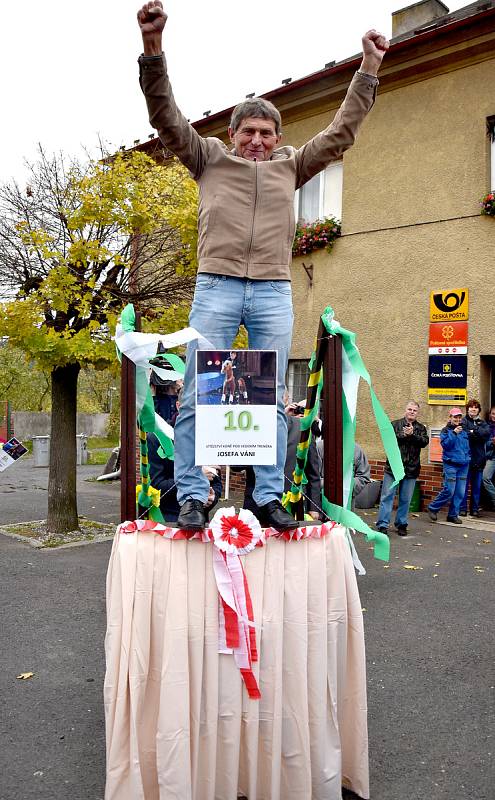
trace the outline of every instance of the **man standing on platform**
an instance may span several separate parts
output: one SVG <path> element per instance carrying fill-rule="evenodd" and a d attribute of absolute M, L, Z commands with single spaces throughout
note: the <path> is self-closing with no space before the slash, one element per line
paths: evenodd
<path fill-rule="evenodd" d="M 395 518 L 395 525 L 397 532 L 400 536 L 407 536 L 407 521 L 409 508 L 417 478 L 420 472 L 420 457 L 421 449 L 427 446 L 429 439 L 426 427 L 417 420 L 419 405 L 416 401 L 410 400 L 407 404 L 403 417 L 392 422 L 400 451 L 405 474 L 398 487 L 399 495 L 398 507 Z M 392 486 L 394 479 L 388 460 L 385 467 L 380 500 L 380 504 L 376 526 L 381 532 L 387 533 L 392 511 L 393 504 L 397 488 Z"/>
<path fill-rule="evenodd" d="M 234 109 L 228 131 L 232 149 L 216 138 L 202 138 L 182 115 L 175 102 L 162 49 L 162 34 L 167 18 L 160 1 L 145 3 L 137 14 L 143 40 L 143 55 L 139 58 L 141 86 L 147 102 L 150 121 L 165 146 L 178 157 L 199 184 L 198 245 L 199 272 L 189 324 L 217 349 L 230 350 L 241 322 L 247 328 L 250 348 L 278 351 L 277 400 L 277 465 L 256 467 L 255 501 L 261 510 L 263 524 L 282 529 L 297 527 L 297 523 L 280 503 L 283 490 L 287 427 L 283 404 L 286 370 L 291 341 L 293 319 L 290 279 L 291 252 L 295 227 L 293 198 L 295 191 L 351 147 L 360 125 L 375 101 L 378 68 L 389 45 L 385 37 L 371 29 L 363 38 L 363 60 L 350 85 L 345 100 L 329 126 L 300 148 L 278 147 L 281 139 L 281 116 L 272 103 L 260 97 L 244 101 Z M 183 403 L 175 430 L 175 477 L 181 509 L 177 525 L 191 529 L 202 529 L 206 522 L 204 507 L 209 485 L 199 466 L 195 466 L 195 342 L 188 346 Z M 254 51 L 243 57 L 259 58 Z"/>

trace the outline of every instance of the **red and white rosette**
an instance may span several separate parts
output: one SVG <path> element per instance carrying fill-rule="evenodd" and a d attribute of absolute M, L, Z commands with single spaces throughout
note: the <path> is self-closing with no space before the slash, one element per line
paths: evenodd
<path fill-rule="evenodd" d="M 234 507 L 218 509 L 210 523 L 209 527 L 212 534 L 214 543 L 218 549 L 227 554 L 242 555 L 247 553 L 254 549 L 258 543 L 264 544 L 264 534 L 259 522 L 251 511 L 242 508 L 237 515 Z"/>
<path fill-rule="evenodd" d="M 210 523 L 210 531 L 215 546 L 213 550 L 213 566 L 220 599 L 219 608 L 219 652 L 233 653 L 235 661 L 240 671 L 249 695 L 252 699 L 259 699 L 261 695 L 251 665 L 258 660 L 252 603 L 248 585 L 241 560 L 239 556 L 250 552 L 259 544 L 264 544 L 264 534 L 259 522 L 250 510 L 242 509 L 236 515 L 234 507 L 218 509 Z"/>

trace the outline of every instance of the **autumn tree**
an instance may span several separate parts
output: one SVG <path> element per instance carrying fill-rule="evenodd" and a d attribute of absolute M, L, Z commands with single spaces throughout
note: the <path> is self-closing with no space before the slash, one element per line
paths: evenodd
<path fill-rule="evenodd" d="M 47 154 L 40 148 L 38 161 L 31 165 L 27 188 L 13 182 L 0 186 L 0 333 L 42 369 L 49 370 L 51 378 L 51 440 L 47 528 L 55 534 L 78 528 L 76 489 L 76 417 L 78 376 L 82 367 L 106 368 L 116 356 L 111 337 L 117 315 L 128 301 L 143 309 L 165 307 L 183 312 L 192 295 L 196 262 L 196 187 L 179 164 L 172 163 L 165 168 L 141 152 L 123 153 L 113 157 L 82 163 Z"/>
<path fill-rule="evenodd" d="M 38 368 L 34 363 L 27 360 L 22 350 L 13 346 L 6 339 L 0 342 L 0 400 L 9 400 L 13 411 L 17 410 L 39 412 L 47 410 L 50 394 L 50 376 L 49 371 Z"/>

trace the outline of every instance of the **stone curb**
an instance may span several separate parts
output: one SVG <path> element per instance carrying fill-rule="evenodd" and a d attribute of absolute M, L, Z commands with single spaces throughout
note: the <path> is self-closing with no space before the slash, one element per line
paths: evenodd
<path fill-rule="evenodd" d="M 44 542 L 40 540 L 31 537 L 27 537 L 20 534 L 8 531 L 0 526 L 0 534 L 18 541 L 21 541 L 36 549 L 42 549 L 48 551 L 53 551 L 104 542 L 113 541 L 114 535 L 116 534 L 102 535 L 98 535 L 91 539 L 83 539 L 73 542 L 69 542 L 53 546 L 46 546 Z"/>

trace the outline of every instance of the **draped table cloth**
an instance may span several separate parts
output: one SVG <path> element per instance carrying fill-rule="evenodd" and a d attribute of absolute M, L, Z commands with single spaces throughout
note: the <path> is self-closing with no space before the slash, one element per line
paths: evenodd
<path fill-rule="evenodd" d="M 106 800 L 234 800 L 241 795 L 253 800 L 340 800 L 342 784 L 364 799 L 369 797 L 365 656 L 362 610 L 346 530 L 338 524 L 323 538 L 289 542 L 274 537 L 242 558 L 252 600 L 259 661 L 252 666 L 262 695 L 258 701 L 249 698 L 232 655 L 218 653 L 218 593 L 213 569 L 212 544 L 194 540 L 171 541 L 149 530 L 116 534 L 108 569 L 105 700 L 107 755 Z"/>

